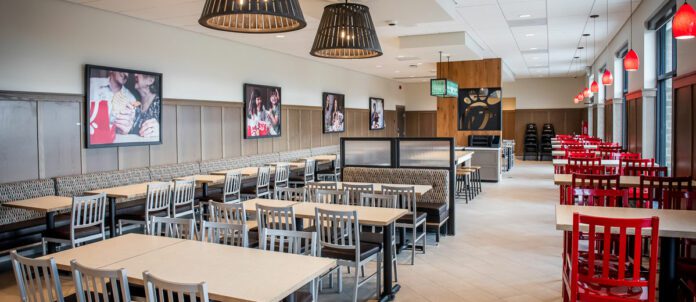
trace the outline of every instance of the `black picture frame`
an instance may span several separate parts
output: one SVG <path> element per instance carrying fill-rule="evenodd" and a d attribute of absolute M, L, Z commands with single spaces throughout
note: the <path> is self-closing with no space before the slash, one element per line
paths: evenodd
<path fill-rule="evenodd" d="M 162 144 L 162 121 L 163 97 L 162 93 L 163 89 L 163 75 L 160 73 L 138 70 L 106 66 L 85 64 L 85 83 L 84 122 L 85 148 L 98 148 L 155 145 Z M 109 75 L 110 72 L 115 72 L 128 73 L 127 78 L 123 88 L 127 89 L 130 95 L 123 97 L 127 100 L 131 96 L 136 103 L 130 103 L 139 106 L 140 99 L 135 98 L 135 94 L 140 95 L 138 92 L 129 90 L 133 89 L 136 75 L 145 75 L 154 77 L 155 81 L 150 85 L 155 87 L 153 93 L 157 98 L 151 106 L 157 106 L 157 121 L 159 125 L 159 132 L 156 140 L 145 140 L 137 134 L 117 134 L 111 121 L 109 120 L 107 128 L 103 127 L 99 128 L 99 124 L 96 120 L 98 114 L 93 116 L 91 102 L 92 98 L 96 100 L 97 96 L 91 94 L 95 92 L 99 93 L 102 88 L 93 86 L 107 80 L 98 77 L 97 75 L 102 74 Z M 114 142 L 118 135 L 134 135 L 139 136 L 126 138 L 135 140 L 136 141 Z M 113 98 L 111 101 L 103 100 L 96 101 L 97 103 L 106 102 L 113 102 Z M 111 119 L 111 112 L 107 110 L 107 118 Z M 110 129 L 104 132 L 100 129 Z M 136 120 L 138 113 L 137 108 L 136 111 Z"/>
<path fill-rule="evenodd" d="M 459 88 L 457 120 L 458 130 L 463 131 L 498 131 L 502 130 L 502 89 L 499 87 L 493 87 L 489 88 Z"/>
<path fill-rule="evenodd" d="M 242 118 L 244 122 L 243 135 L 244 133 L 244 139 L 257 139 L 279 137 L 282 135 L 282 91 L 281 87 L 246 83 L 243 85 L 244 95 L 244 105 Z M 261 99 L 261 106 L 264 111 L 263 116 L 266 115 L 265 111 L 272 107 L 272 102 L 270 98 L 273 93 L 277 92 L 278 97 L 277 106 L 278 119 L 277 120 L 276 126 L 269 125 L 267 119 L 269 118 L 263 118 L 263 126 L 257 128 L 258 120 L 254 121 L 251 115 L 256 113 L 252 113 L 251 98 L 256 99 L 255 91 L 258 92 Z M 256 131 L 259 133 L 263 132 L 268 134 L 262 135 L 258 134 L 253 136 L 254 131 L 248 127 L 256 127 Z"/>
<path fill-rule="evenodd" d="M 345 95 L 337 93 L 323 92 L 322 95 L 322 129 L 323 133 L 340 133 L 345 132 L 346 127 L 345 112 Z M 340 125 L 341 125 L 340 130 L 336 130 L 336 128 L 330 126 L 333 121 L 335 117 L 333 112 L 338 112 L 340 120 L 341 120 Z M 329 110 L 334 110 L 333 105 L 329 106 L 330 102 L 329 97 L 332 96 L 336 103 L 339 109 L 338 111 L 328 112 Z M 333 107 L 330 109 L 328 107 Z"/>
<path fill-rule="evenodd" d="M 370 97 L 368 102 L 369 110 L 369 116 L 368 120 L 369 126 L 368 130 L 381 130 L 385 129 L 384 103 L 384 99 L 374 97 Z M 373 104 L 380 104 L 376 109 Z M 374 112 L 375 108 L 377 112 Z M 378 115 L 375 117 L 375 113 Z M 377 119 L 377 121 L 374 120 Z"/>

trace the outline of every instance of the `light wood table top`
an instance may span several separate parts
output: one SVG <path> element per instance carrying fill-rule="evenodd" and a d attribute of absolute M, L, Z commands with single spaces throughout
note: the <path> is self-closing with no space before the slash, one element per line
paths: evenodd
<path fill-rule="evenodd" d="M 49 212 L 55 212 L 60 210 L 71 209 L 72 207 L 72 197 L 56 196 L 45 196 L 36 198 L 21 200 L 7 202 L 3 204 L 3 206 L 37 211 L 46 213 Z"/>
<path fill-rule="evenodd" d="M 89 267 L 94 267 L 99 268 L 131 258 L 155 251 L 164 247 L 182 243 L 185 239 L 177 239 L 165 237 L 143 235 L 141 234 L 128 234 L 105 240 L 92 243 L 75 248 L 40 257 L 40 259 L 54 258 L 59 269 L 64 270 L 70 270 L 70 261 L 76 259 L 79 263 Z"/>
<path fill-rule="evenodd" d="M 465 162 L 466 161 L 471 160 L 472 157 L 475 152 L 473 151 L 455 151 L 455 164 L 458 165 L 459 165 Z"/>
<path fill-rule="evenodd" d="M 408 210 L 403 209 L 368 207 L 347 205 L 327 204 L 308 202 L 304 202 L 300 203 L 296 203 L 293 207 L 297 218 L 303 218 L 314 219 L 315 215 L 315 209 L 317 208 L 336 211 L 356 211 L 359 222 L 361 224 L 377 226 L 387 226 L 408 213 Z"/>
<path fill-rule="evenodd" d="M 308 157 L 311 159 L 313 159 L 317 161 L 333 161 L 336 159 L 336 155 L 328 154 L 326 155 L 319 155 Z"/>
<path fill-rule="evenodd" d="M 120 199 L 120 198 L 124 198 L 128 199 L 146 197 L 147 193 L 147 185 L 153 183 L 158 183 L 156 182 L 146 182 L 144 183 L 134 184 L 103 189 L 94 190 L 86 191 L 85 194 L 94 194 L 105 193 L 108 197 Z"/>
<path fill-rule="evenodd" d="M 564 205 L 556 205 L 556 230 L 572 231 L 573 219 L 573 213 L 576 212 L 585 215 L 618 218 L 647 218 L 655 216 L 659 217 L 659 236 L 663 237 L 686 238 L 696 238 L 696 211 L 635 208 L 607 207 L 584 206 Z M 586 225 L 584 230 L 587 230 Z"/>
<path fill-rule="evenodd" d="M 620 162 L 619 160 L 606 159 L 602 159 L 601 161 L 601 165 L 612 167 L 618 167 Z M 552 161 L 554 166 L 564 166 L 568 164 L 569 160 L 567 159 L 553 159 Z"/>
<path fill-rule="evenodd" d="M 223 175 L 214 175 L 210 174 L 212 175 L 196 175 L 183 177 L 173 178 L 176 180 L 188 180 L 193 179 L 196 183 L 197 184 L 220 184 L 224 183 L 225 176 Z"/>
<path fill-rule="evenodd" d="M 207 281 L 210 300 L 223 301 L 279 301 L 304 286 L 336 265 L 336 261 L 332 259 L 265 251 L 189 240 L 161 248 L 154 252 L 145 254 L 108 265 L 103 268 L 110 269 L 126 268 L 129 281 L 142 284 L 142 273 L 147 270 L 154 275 L 169 280 L 188 283 Z"/>
<path fill-rule="evenodd" d="M 258 172 L 258 167 L 246 167 L 242 168 L 235 169 L 229 170 L 225 170 L 212 172 L 209 174 L 216 175 L 223 175 L 227 174 L 228 171 L 235 171 L 239 172 L 243 175 L 241 176 L 249 177 L 256 176 Z M 271 166 L 271 173 L 274 173 L 275 169 L 275 167 Z"/>
<path fill-rule="evenodd" d="M 421 185 L 399 184 L 374 183 L 351 182 L 336 182 L 338 190 L 343 190 L 343 184 L 358 184 L 362 185 L 369 184 L 373 184 L 375 192 L 381 192 L 381 188 L 383 185 L 390 186 L 413 186 L 417 195 L 422 195 L 433 189 L 431 185 Z M 334 183 L 329 181 L 323 181 L 319 183 Z"/>
<path fill-rule="evenodd" d="M 286 164 L 290 166 L 290 168 L 300 168 L 305 166 L 304 161 L 300 162 L 292 161 L 294 162 L 276 162 L 266 164 L 269 166 L 275 167 L 279 165 Z"/>
<path fill-rule="evenodd" d="M 640 176 L 625 176 L 621 175 L 620 178 L 620 184 L 619 182 L 620 187 L 640 187 Z M 554 183 L 557 185 L 572 185 L 572 174 L 554 174 Z M 692 181 L 692 185 L 696 187 L 696 181 Z"/>

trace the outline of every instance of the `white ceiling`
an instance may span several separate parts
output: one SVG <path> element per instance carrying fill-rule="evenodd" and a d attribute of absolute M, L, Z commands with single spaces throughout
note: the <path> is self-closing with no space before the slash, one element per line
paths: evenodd
<path fill-rule="evenodd" d="M 584 51 L 578 52 L 576 47 L 586 42 L 580 39 L 583 32 L 592 34 L 593 28 L 589 15 L 598 13 L 596 38 L 597 54 L 604 48 L 607 36 L 612 37 L 629 16 L 629 0 L 350 0 L 369 5 L 384 54 L 377 58 L 358 60 L 337 60 L 314 58 L 309 53 L 324 6 L 341 0 L 300 0 L 308 26 L 302 30 L 278 35 L 272 34 L 253 35 L 216 31 L 202 27 L 197 22 L 205 0 L 66 0 L 84 5 L 133 17 L 240 42 L 387 78 L 396 79 L 403 82 L 425 81 L 434 75 L 435 64 L 438 60 L 438 50 L 451 55 L 452 61 L 499 57 L 503 59 L 504 81 L 510 81 L 516 78 L 541 77 L 563 77 L 581 75 L 584 71 L 586 56 L 592 61 L 592 37 L 590 37 L 587 56 Z M 609 1 L 609 35 L 607 35 L 606 14 L 606 3 Z M 397 20 L 397 26 L 389 26 L 388 21 Z M 639 4 L 637 0 L 633 4 L 634 9 Z M 580 56 L 580 60 L 574 60 L 573 56 Z M 434 35 L 451 32 L 451 35 Z M 416 38 L 410 36 L 427 35 Z"/>

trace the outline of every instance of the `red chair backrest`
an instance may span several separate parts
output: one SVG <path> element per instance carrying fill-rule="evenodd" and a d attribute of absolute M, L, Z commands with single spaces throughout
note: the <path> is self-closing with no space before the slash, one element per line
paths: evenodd
<path fill-rule="evenodd" d="M 600 165 L 572 165 L 568 164 L 567 166 L 566 164 L 566 174 L 585 174 L 600 175 L 604 175 L 606 170 L 604 166 Z"/>
<path fill-rule="evenodd" d="M 664 203 L 670 207 L 667 209 L 684 210 L 696 210 L 696 191 L 689 190 L 687 191 L 671 191 L 667 190 L 663 192 L 663 197 Z"/>
<path fill-rule="evenodd" d="M 674 177 L 652 176 L 640 175 L 640 191 L 638 191 L 643 193 L 638 195 L 639 202 L 636 203 L 636 207 L 649 208 L 672 209 L 672 205 L 666 197 L 672 197 L 668 194 L 673 194 L 677 195 L 682 192 L 692 190 L 692 177 Z"/>
<path fill-rule="evenodd" d="M 625 158 L 620 158 L 619 167 L 622 172 L 626 167 L 650 167 L 655 166 L 654 159 L 645 159 Z"/>
<path fill-rule="evenodd" d="M 628 190 L 624 189 L 606 189 L 584 188 L 577 188 L 573 190 L 573 199 L 577 205 L 613 207 L 622 206 L 628 206 L 629 196 Z"/>
<path fill-rule="evenodd" d="M 577 299 L 579 288 L 578 282 L 594 284 L 598 287 L 648 287 L 647 301 L 655 301 L 659 222 L 659 217 L 627 219 L 589 216 L 573 213 L 573 226 L 571 256 L 570 296 L 572 302 Z M 633 265 L 629 259 L 643 259 L 642 253 L 644 240 L 637 238 L 650 238 L 648 251 L 649 267 L 649 273 L 643 279 L 641 273 L 642 265 Z M 581 238 L 580 225 L 588 225 L 588 236 L 583 236 L 587 244 L 587 255 L 582 257 L 589 263 L 584 270 L 579 268 L 581 251 L 579 250 Z M 589 290 L 583 300 L 587 301 L 602 300 L 601 297 L 592 297 L 595 293 Z M 636 234 L 632 247 L 628 242 L 628 233 Z M 618 238 L 612 238 L 611 229 L 618 230 Z M 615 249 L 618 244 L 618 253 L 611 252 Z M 595 240 L 603 236 L 604 240 Z M 615 253 L 618 257 L 611 258 Z"/>
<path fill-rule="evenodd" d="M 592 152 L 590 152 L 584 149 L 583 149 L 579 151 L 573 151 L 569 150 L 565 150 L 566 158 L 570 159 L 571 158 L 595 158 L 596 154 Z"/>
<path fill-rule="evenodd" d="M 628 166 L 622 168 L 622 175 L 629 176 L 661 176 L 663 177 L 667 176 L 667 167 L 643 166 Z"/>
<path fill-rule="evenodd" d="M 640 153 L 636 153 L 622 152 L 619 159 L 641 159 L 642 157 Z"/>
<path fill-rule="evenodd" d="M 610 150 L 606 150 L 599 149 L 596 153 L 599 158 L 611 160 L 615 159 L 618 160 L 619 158 L 620 153 L 615 151 Z"/>

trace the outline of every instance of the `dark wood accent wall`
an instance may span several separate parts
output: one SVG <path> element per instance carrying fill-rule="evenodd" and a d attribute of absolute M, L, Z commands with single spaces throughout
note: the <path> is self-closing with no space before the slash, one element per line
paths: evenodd
<path fill-rule="evenodd" d="M 511 140 L 515 139 L 515 132 L 516 127 L 515 123 L 516 119 L 516 110 L 503 110 L 502 139 Z"/>
<path fill-rule="evenodd" d="M 287 151 L 321 146 L 338 145 L 340 136 L 392 136 L 396 134 L 395 111 L 385 111 L 385 130 L 368 131 L 368 109 L 347 109 L 345 113 L 346 131 L 339 134 L 322 134 L 322 107 L 283 105 L 282 135 L 277 138 L 244 140 L 242 130 L 242 102 L 214 102 L 208 101 L 165 99 L 163 107 L 163 143 L 159 145 L 89 149 L 84 148 L 83 106 L 84 100 L 83 95 L 74 95 L 14 92 L 0 91 L 0 148 L 0 183 L 40 178 L 47 178 L 84 173 L 141 167 Z"/>
<path fill-rule="evenodd" d="M 438 77 L 445 77 L 458 83 L 460 88 L 501 87 L 502 76 L 501 75 L 501 59 L 498 58 L 494 59 L 490 59 L 467 61 L 461 61 L 437 64 L 437 73 Z M 455 141 L 458 146 L 467 146 L 468 136 L 473 134 L 482 135 L 501 135 L 502 131 L 458 131 L 457 124 L 457 99 L 449 98 L 437 98 L 437 129 L 436 133 L 438 137 L 454 137 Z"/>
<path fill-rule="evenodd" d="M 406 117 L 405 121 L 406 127 L 406 137 L 434 137 L 436 134 L 436 125 L 437 111 L 406 111 Z"/>
<path fill-rule="evenodd" d="M 677 176 L 691 176 L 696 178 L 696 151 L 695 147 L 696 141 L 696 108 L 695 104 L 696 94 L 696 72 L 692 72 L 678 77 L 674 79 L 673 84 L 674 89 L 673 114 L 673 174 Z"/>
<path fill-rule="evenodd" d="M 638 153 L 642 152 L 642 91 L 635 91 L 637 92 L 632 92 L 626 95 L 627 133 L 627 150 L 630 152 Z"/>
<path fill-rule="evenodd" d="M 605 141 L 613 141 L 613 103 L 610 99 L 605 102 L 604 117 L 604 125 Z"/>
<path fill-rule="evenodd" d="M 516 155 L 521 156 L 523 151 L 523 147 L 525 128 L 528 123 L 536 123 L 539 133 L 544 123 L 549 123 L 553 124 L 556 134 L 579 134 L 582 130 L 582 121 L 586 119 L 586 109 L 582 108 L 571 108 L 569 109 L 519 109 L 515 110 L 515 127 Z"/>

